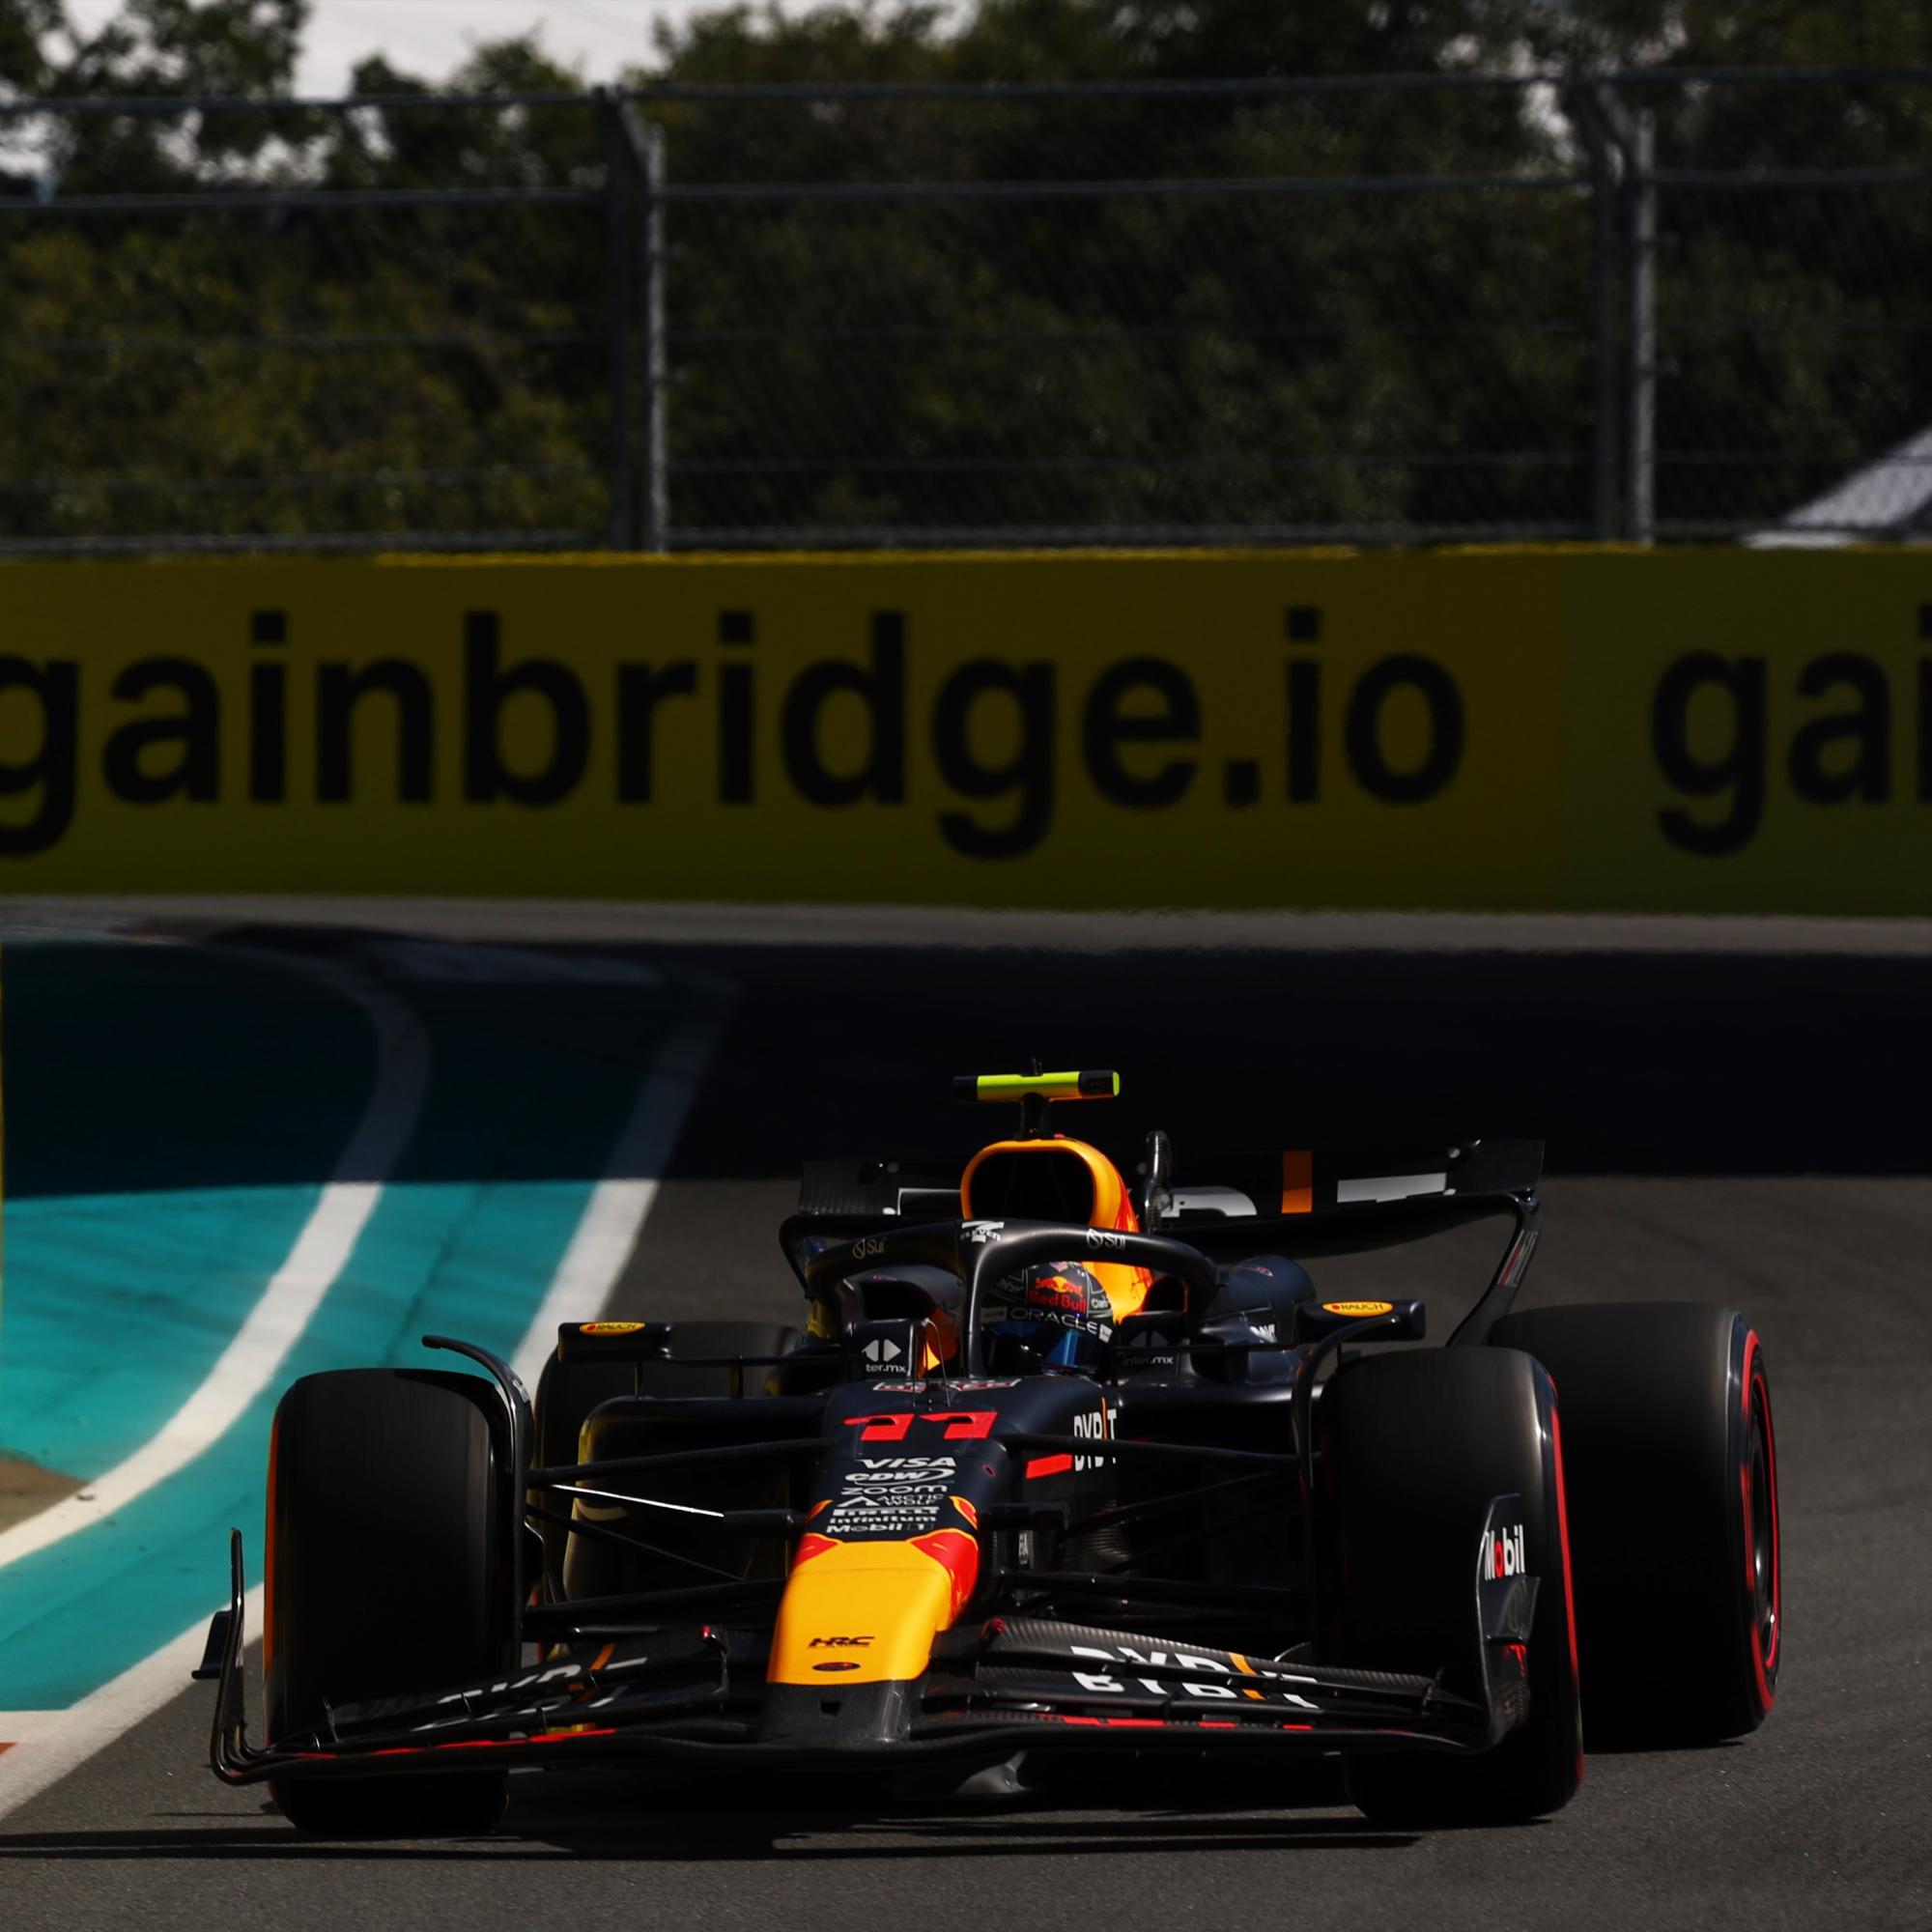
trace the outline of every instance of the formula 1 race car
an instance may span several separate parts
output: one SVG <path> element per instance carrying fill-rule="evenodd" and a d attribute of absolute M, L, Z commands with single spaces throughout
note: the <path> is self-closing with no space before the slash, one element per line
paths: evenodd
<path fill-rule="evenodd" d="M 212 1766 L 227 1783 L 266 1780 L 290 1820 L 312 1833 L 424 1835 L 493 1824 L 511 1766 L 598 1763 L 675 1771 L 890 1772 L 896 1793 L 1015 1793 L 1068 1754 L 1197 1764 L 1210 1754 L 1338 1753 L 1350 1797 L 1374 1819 L 1408 1823 L 1524 1820 L 1565 1804 L 1581 1776 L 1583 1734 L 1650 1743 L 1719 1739 L 1754 1729 L 1771 1705 L 1781 1654 L 1776 1461 L 1765 1350 L 1742 1316 L 1689 1302 L 1509 1310 L 1539 1237 L 1541 1144 L 1492 1141 L 1347 1156 L 1294 1149 L 1205 1161 L 1200 1181 L 1177 1179 L 1165 1135 L 1150 1134 L 1135 1184 L 1096 1147 L 1048 1131 L 1050 1103 L 1113 1096 L 1113 1073 L 1037 1073 L 956 1082 L 964 1098 L 1019 1102 L 1020 1131 L 978 1151 L 960 1177 L 895 1160 L 811 1164 L 781 1239 L 808 1304 L 802 1331 L 741 1322 L 591 1321 L 564 1325 L 533 1405 L 508 1367 L 469 1344 L 426 1336 L 487 1372 L 346 1371 L 303 1378 L 281 1400 L 269 1454 L 265 1747 L 245 1735 L 241 1532 L 201 1675 L 219 1680 Z M 1429 1236 L 1493 1215 L 1509 1225 L 1502 1260 L 1445 1348 L 1426 1348 L 1418 1299 L 1324 1300 L 1303 1264 Z"/>

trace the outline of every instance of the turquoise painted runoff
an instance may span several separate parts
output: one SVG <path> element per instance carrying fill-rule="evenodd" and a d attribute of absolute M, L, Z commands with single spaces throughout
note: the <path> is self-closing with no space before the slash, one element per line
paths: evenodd
<path fill-rule="evenodd" d="M 313 1370 L 382 1363 L 460 1366 L 418 1348 L 419 1334 L 444 1328 L 506 1353 L 521 1340 L 570 1238 L 676 1007 L 670 994 L 637 987 L 404 985 L 392 989 L 417 1006 L 435 1050 L 431 1094 L 416 1133 L 346 1266 L 270 1388 L 212 1449 L 115 1517 L 0 1571 L 0 1709 L 61 1709 L 152 1652 L 220 1603 L 229 1526 L 244 1528 L 252 1580 L 259 1579 L 266 1446 L 274 1405 L 287 1381 Z M 292 1245 L 367 1094 L 371 1055 L 345 1049 L 338 1004 L 366 1040 L 367 1023 L 348 1003 L 292 995 L 279 969 L 255 965 L 238 986 L 224 959 L 147 983 L 142 949 L 9 948 L 5 961 L 10 1158 L 46 1121 L 77 1118 L 42 1057 L 72 1040 L 75 987 L 120 1010 L 139 982 L 140 1037 L 94 1058 L 95 1104 L 123 1110 L 110 1138 L 141 1163 L 125 1112 L 189 1107 L 182 1087 L 158 1098 L 153 1062 L 180 1058 L 178 1026 L 193 1033 L 217 1019 L 226 1122 L 196 1119 L 193 1148 L 170 1151 L 178 1179 L 258 1174 L 255 1185 L 185 1185 L 120 1193 L 101 1187 L 107 1163 L 80 1148 L 70 1164 L 96 1183 L 91 1192 L 9 1198 L 0 1356 L 0 1445 L 81 1477 L 99 1473 L 145 1441 L 198 1383 Z M 27 1166 L 30 1183 L 44 1186 L 62 1165 L 44 1153 Z M 88 952 L 77 974 L 35 954 Z M 259 1025 L 272 1047 L 247 1051 L 236 1037 Z M 267 1177 L 305 1160 L 302 1183 Z M 345 1077 L 361 1091 L 341 1105 Z M 320 1118 L 334 1138 L 307 1130 Z"/>
<path fill-rule="evenodd" d="M 112 1466 L 151 1438 L 211 1369 L 282 1261 L 320 1195 L 318 1188 L 252 1188 L 72 1197 L 9 1202 L 5 1210 L 6 1298 L 0 1358 L 0 1446 L 52 1470 L 87 1475 Z"/>

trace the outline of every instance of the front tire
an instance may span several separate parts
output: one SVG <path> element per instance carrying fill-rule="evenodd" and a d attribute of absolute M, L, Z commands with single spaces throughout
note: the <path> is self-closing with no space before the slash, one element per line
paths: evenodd
<path fill-rule="evenodd" d="M 505 1464 L 491 1387 L 472 1377 L 424 1372 L 342 1371 L 306 1377 L 292 1385 L 277 1408 L 270 1447 L 265 1668 L 268 1732 L 272 1743 L 314 1730 L 332 1706 L 485 1677 L 513 1663 L 507 1557 L 503 1543 Z M 501 1817 L 508 1785 L 500 1771 L 276 1780 L 270 1793 L 298 1831 L 327 1836 L 442 1836 L 487 1831 Z"/>
<path fill-rule="evenodd" d="M 1527 1311 L 1498 1321 L 1490 1339 L 1532 1353 L 1548 1367 L 1561 1394 L 1570 1482 L 1579 1649 L 1592 1746 L 1651 1747 L 1717 1742 L 1754 1731 L 1771 1708 L 1782 1657 L 1782 1612 L 1776 1450 L 1766 1355 L 1754 1329 L 1733 1310 L 1692 1303 L 1578 1305 Z"/>
<path fill-rule="evenodd" d="M 1527 1820 L 1558 1809 L 1575 1795 L 1582 1771 L 1580 1709 L 1566 1538 L 1562 1448 L 1549 1377 L 1528 1355 L 1499 1350 L 1413 1350 L 1363 1360 L 1338 1370 L 1319 1404 L 1338 1538 L 1326 1576 L 1337 1662 L 1429 1674 L 1452 1665 L 1452 1686 L 1467 1690 L 1474 1634 L 1474 1559 L 1485 1510 L 1497 1494 L 1520 1495 L 1528 1570 L 1540 1579 L 1527 1660 L 1530 1698 L 1527 1719 L 1491 1750 L 1477 1755 L 1382 1750 L 1343 1753 L 1348 1795 L 1370 1818 L 1400 1825 L 1493 1824 Z"/>

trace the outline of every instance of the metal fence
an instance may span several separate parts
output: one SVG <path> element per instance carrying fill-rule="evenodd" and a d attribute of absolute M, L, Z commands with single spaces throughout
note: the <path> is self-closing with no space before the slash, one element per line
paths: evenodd
<path fill-rule="evenodd" d="M 1932 73 L 1670 71 L 1118 86 L 660 88 L 630 94 L 324 101 L 90 100 L 0 102 L 0 551 L 28 554 L 175 550 L 1492 541 L 1515 537 L 1811 541 L 1915 533 L 1932 492 Z"/>

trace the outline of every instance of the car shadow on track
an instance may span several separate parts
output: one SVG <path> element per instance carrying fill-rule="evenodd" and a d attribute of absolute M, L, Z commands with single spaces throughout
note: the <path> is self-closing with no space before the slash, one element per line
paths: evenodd
<path fill-rule="evenodd" d="M 788 1861 L 887 1861 L 945 1858 L 1021 1858 L 1068 1855 L 1407 1848 L 1420 1834 L 1393 1832 L 1337 1808 L 1343 1802 L 1331 1776 L 1244 1791 L 1204 1790 L 1189 1803 L 1150 1804 L 1148 1796 L 1102 1788 L 1056 1794 L 1043 1802 L 1079 1809 L 838 1807 L 721 1793 L 715 1803 L 658 1808 L 649 1790 L 627 1781 L 564 1775 L 519 1780 L 503 1828 L 486 1836 L 438 1842 L 326 1841 L 298 1837 L 269 1805 L 257 1820 L 205 1812 L 142 1830 L 0 1833 L 0 1862 L 11 1859 L 79 1861 L 281 1860 L 301 1862 L 466 1862 L 502 1858 L 654 1863 L 745 1863 Z"/>
<path fill-rule="evenodd" d="M 1183 1829 L 1151 1830 L 1145 1817 L 1110 1823 L 1061 1820 L 964 1833 L 929 1827 L 867 1825 L 868 1834 L 891 1831 L 889 1841 L 871 1835 L 864 1842 L 787 1842 L 796 1827 L 755 1833 L 746 1829 L 715 1834 L 686 1833 L 675 1819 L 658 1818 L 620 1832 L 568 1829 L 533 1833 L 509 1830 L 485 1838 L 431 1842 L 328 1842 L 306 1839 L 276 1824 L 207 1829 L 0 1833 L 0 1861 L 92 1862 L 210 1860 L 412 1864 L 529 1858 L 551 1861 L 701 1863 L 842 1860 L 880 1861 L 948 1858 L 1008 1858 L 1206 1852 L 1406 1848 L 1417 1842 L 1417 1834 L 1382 1832 L 1365 1820 L 1250 1817 L 1186 1820 Z M 850 1827 L 806 1826 L 814 1840 Z"/>

